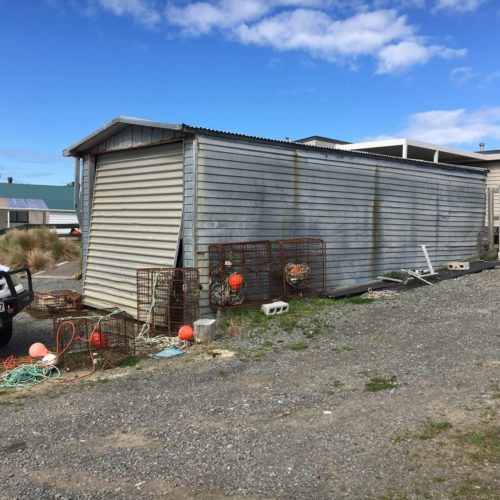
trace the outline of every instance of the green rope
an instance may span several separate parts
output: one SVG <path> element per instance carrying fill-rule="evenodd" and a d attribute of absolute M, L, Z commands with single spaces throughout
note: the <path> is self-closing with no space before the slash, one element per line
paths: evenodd
<path fill-rule="evenodd" d="M 148 309 L 147 316 L 146 320 L 138 334 L 138 338 L 149 337 L 151 326 L 151 319 L 154 309 L 157 304 L 156 291 L 160 277 L 162 277 L 162 275 L 166 275 L 168 279 L 168 272 L 162 271 L 158 271 L 155 275 L 151 289 L 151 293 L 152 297 L 150 305 Z"/>
<path fill-rule="evenodd" d="M 49 366 L 38 363 L 32 364 L 22 365 L 11 370 L 8 370 L 3 373 L 0 378 L 0 388 L 11 387 L 25 387 L 42 383 L 47 380 L 56 380 L 61 378 L 60 370 L 55 366 Z"/>

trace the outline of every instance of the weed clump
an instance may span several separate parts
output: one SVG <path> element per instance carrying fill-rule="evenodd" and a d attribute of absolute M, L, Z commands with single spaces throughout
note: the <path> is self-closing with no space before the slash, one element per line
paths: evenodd
<path fill-rule="evenodd" d="M 444 422 L 431 423 L 425 427 L 424 431 L 420 434 L 419 438 L 422 440 L 428 440 L 432 439 L 437 436 L 442 432 L 450 429 L 453 427 L 451 423 L 446 421 Z"/>
<path fill-rule="evenodd" d="M 398 387 L 398 383 L 396 381 L 396 377 L 392 376 L 391 378 L 375 377 L 371 378 L 365 385 L 365 392 L 376 392 L 384 390 L 390 390 Z"/>
<path fill-rule="evenodd" d="M 60 239 L 56 232 L 47 228 L 38 228 L 25 231 L 17 229 L 12 229 L 0 238 L 0 258 L 3 263 L 9 267 L 14 268 L 26 266 L 33 272 L 54 267 L 55 263 L 76 259 L 80 257 L 80 248 L 78 244 L 71 240 L 67 239 Z"/>

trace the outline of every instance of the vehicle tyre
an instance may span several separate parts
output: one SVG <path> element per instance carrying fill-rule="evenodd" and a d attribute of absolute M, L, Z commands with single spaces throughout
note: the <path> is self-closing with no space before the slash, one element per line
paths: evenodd
<path fill-rule="evenodd" d="M 0 326 L 0 348 L 4 347 L 10 340 L 12 336 L 13 329 L 12 320 L 11 320 L 4 323 Z"/>

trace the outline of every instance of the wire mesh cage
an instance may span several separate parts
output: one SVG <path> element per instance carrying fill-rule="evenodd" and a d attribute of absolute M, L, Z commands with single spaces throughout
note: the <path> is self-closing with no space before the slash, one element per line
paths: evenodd
<path fill-rule="evenodd" d="M 67 289 L 69 290 L 45 291 L 38 291 L 34 292 L 34 300 L 26 311 L 32 316 L 37 319 L 45 319 L 74 311 L 82 310 L 83 306 L 82 295 L 76 291 Z"/>
<path fill-rule="evenodd" d="M 316 296 L 325 293 L 326 289 L 326 246 L 324 241 L 320 239 L 310 238 L 300 238 L 275 241 L 271 242 L 272 262 L 274 271 L 282 276 L 283 293 L 284 297 L 302 296 Z"/>
<path fill-rule="evenodd" d="M 193 268 L 142 268 L 137 270 L 137 317 L 139 321 L 150 325 L 150 335 L 175 335 L 181 326 L 187 324 L 192 325 L 199 315 L 199 305 L 200 283 L 198 270 Z"/>
<path fill-rule="evenodd" d="M 226 244 L 215 244 L 209 245 L 209 270 L 210 280 L 209 293 L 210 305 L 215 308 L 224 307 L 233 307 L 243 304 L 260 303 L 268 300 L 273 296 L 281 294 L 281 281 L 271 274 L 271 249 L 269 241 L 252 241 Z"/>
<path fill-rule="evenodd" d="M 285 240 L 269 241 L 268 240 L 209 245 L 209 301 L 212 308 L 229 308 L 247 304 L 268 302 L 274 299 L 302 295 L 319 295 L 325 291 L 326 285 L 325 271 L 326 263 L 326 255 L 325 244 L 323 240 L 311 238 Z"/>
<path fill-rule="evenodd" d="M 91 311 L 87 310 L 81 315 L 72 317 L 54 318 L 54 329 L 56 341 L 56 348 L 65 369 L 73 370 L 92 367 L 95 360 L 111 359 L 114 355 L 126 356 L 135 354 L 135 339 L 139 329 L 139 324 L 132 316 L 122 311 L 111 311 L 107 310 Z"/>

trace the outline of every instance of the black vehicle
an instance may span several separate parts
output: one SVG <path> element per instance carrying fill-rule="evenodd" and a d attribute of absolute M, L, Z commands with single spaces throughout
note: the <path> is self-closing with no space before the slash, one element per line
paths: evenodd
<path fill-rule="evenodd" d="M 13 327 L 12 322 L 14 316 L 30 305 L 34 298 L 31 273 L 27 268 L 20 268 L 13 270 L 0 265 L 0 348 L 6 345 L 11 340 Z M 28 289 L 20 283 L 20 274 L 26 273 Z"/>

